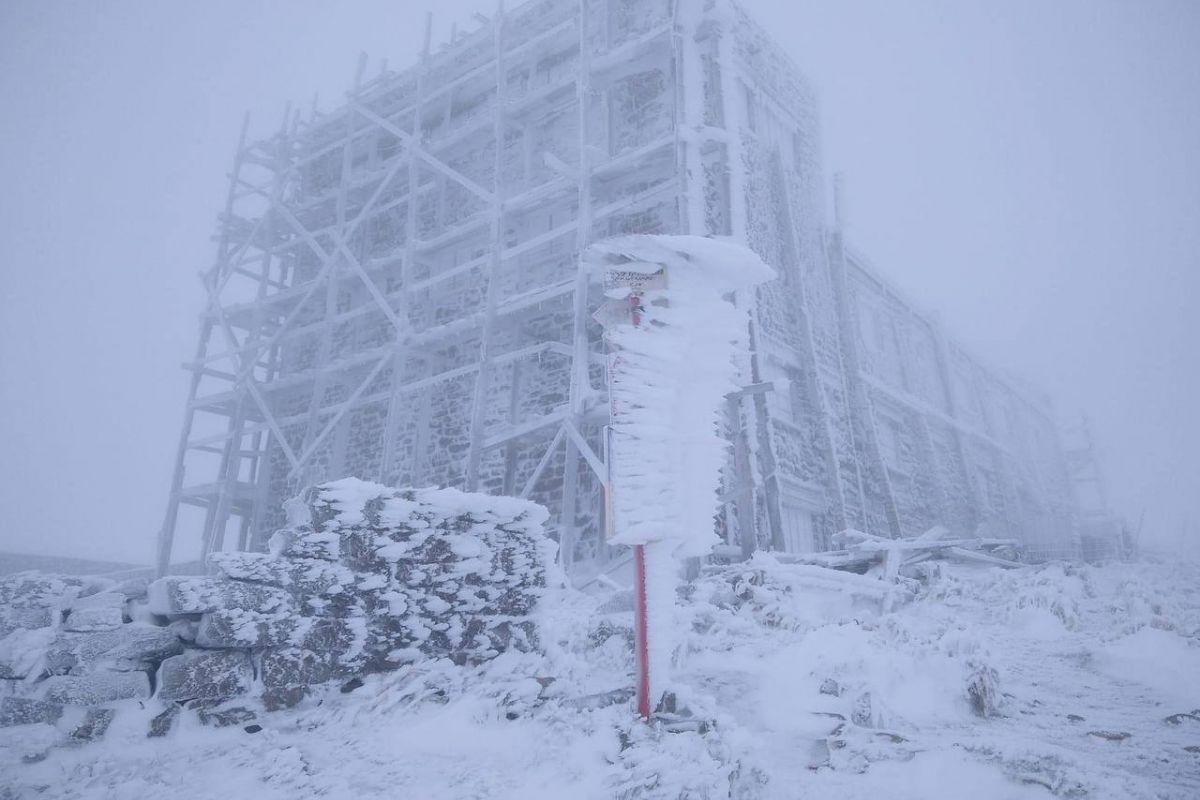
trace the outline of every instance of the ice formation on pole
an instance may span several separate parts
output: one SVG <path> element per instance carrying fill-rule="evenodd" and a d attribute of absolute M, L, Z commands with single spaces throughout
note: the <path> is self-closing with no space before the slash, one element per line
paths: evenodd
<path fill-rule="evenodd" d="M 667 287 L 641 289 L 640 324 L 612 324 L 605 335 L 614 349 L 609 391 L 613 411 L 609 455 L 615 520 L 611 543 L 629 545 L 671 540 L 677 557 L 705 555 L 717 541 L 713 524 L 721 469 L 728 443 L 717 432 L 725 395 L 737 389 L 738 357 L 747 351 L 748 312 L 726 298 L 775 277 L 772 270 L 754 253 L 735 243 L 696 236 L 635 235 L 602 241 L 588 250 L 588 265 L 595 269 L 652 275 L 665 269 Z M 616 286 L 605 291 L 612 300 L 625 300 L 635 288 Z"/>
<path fill-rule="evenodd" d="M 583 259 L 586 267 L 602 273 L 610 306 L 600 314 L 606 319 L 606 339 L 611 349 L 608 373 L 611 411 L 608 447 L 609 542 L 634 546 L 635 652 L 638 664 L 638 711 L 648 717 L 665 690 L 673 643 L 671 624 L 679 557 L 702 556 L 718 541 L 713 528 L 726 441 L 718 435 L 719 416 L 725 396 L 738 388 L 739 357 L 747 352 L 748 314 L 734 302 L 737 294 L 773 277 L 773 271 L 748 249 L 733 243 L 693 236 L 639 235 L 606 240 L 590 247 Z"/>

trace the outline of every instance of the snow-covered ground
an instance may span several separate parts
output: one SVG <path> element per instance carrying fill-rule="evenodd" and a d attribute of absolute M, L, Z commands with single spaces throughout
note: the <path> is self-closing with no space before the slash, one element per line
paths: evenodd
<path fill-rule="evenodd" d="M 201 728 L 190 714 L 164 739 L 146 739 L 146 722 L 155 709 L 125 708 L 101 744 L 52 750 L 42 761 L 24 762 L 50 731 L 34 725 L 0 730 L 0 770 L 11 797 L 76 798 L 415 798 L 871 798 L 936 800 L 940 798 L 1200 798 L 1200 572 L 1196 564 L 1164 562 L 1077 568 L 1053 565 L 1011 571 L 943 565 L 914 601 L 883 615 L 837 591 L 811 589 L 801 569 L 763 560 L 700 580 L 677 612 L 681 646 L 675 669 L 681 712 L 672 732 L 631 721 L 629 619 L 625 598 L 564 595 L 546 608 L 547 653 L 509 654 L 473 671 L 437 662 L 371 680 L 348 695 L 335 690 L 291 712 L 260 716 L 261 731 Z M 995 689 L 995 714 L 981 718 L 973 709 L 967 686 L 973 678 L 983 690 L 976 703 L 983 710 Z"/>

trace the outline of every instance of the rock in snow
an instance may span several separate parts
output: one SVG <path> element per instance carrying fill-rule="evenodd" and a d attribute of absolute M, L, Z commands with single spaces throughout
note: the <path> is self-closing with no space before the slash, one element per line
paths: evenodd
<path fill-rule="evenodd" d="M 122 670 L 147 669 L 167 657 L 182 652 L 183 646 L 173 629 L 138 623 L 130 623 L 113 630 L 87 633 L 61 632 L 52 642 L 46 652 L 46 668 L 53 673 L 84 671 L 95 668 Z"/>
<path fill-rule="evenodd" d="M 158 690 L 156 696 L 162 701 L 184 701 L 196 699 L 226 699 L 246 693 L 250 688 L 253 677 L 253 670 L 249 656 L 242 652 L 216 651 L 190 651 L 164 660 L 158 674 Z"/>
<path fill-rule="evenodd" d="M 128 699 L 144 699 L 150 696 L 150 683 L 148 674 L 140 671 L 121 672 L 115 671 L 95 671 L 85 675 L 58 675 L 47 678 L 43 684 L 46 699 L 52 702 L 75 705 L 93 706 Z"/>
<path fill-rule="evenodd" d="M 6 696 L 0 698 L 0 727 L 24 725 L 55 722 L 62 714 L 62 704 L 29 698 Z"/>

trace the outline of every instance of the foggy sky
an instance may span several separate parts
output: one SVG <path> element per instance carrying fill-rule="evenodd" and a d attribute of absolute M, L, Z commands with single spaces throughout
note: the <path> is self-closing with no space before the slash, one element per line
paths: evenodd
<path fill-rule="evenodd" d="M 807 73 L 822 99 L 825 173 L 845 172 L 852 240 L 921 307 L 938 310 L 948 330 L 981 357 L 1047 389 L 1064 421 L 1086 409 L 1103 448 L 1113 505 L 1135 521 L 1145 508 L 1147 539 L 1175 541 L 1185 517 L 1200 525 L 1200 259 L 1200 4 L 1190 0 L 1082 0 L 995 2 L 742 0 Z M 293 0 L 178 2 L 6 0 L 0 14 L 0 549 L 149 561 L 165 507 L 188 384 L 180 364 L 193 354 L 203 293 L 196 274 L 213 263 L 213 233 L 243 112 L 253 112 L 252 133 L 265 136 L 278 125 L 286 101 L 330 109 L 351 83 L 360 50 L 398 67 L 416 59 L 426 8 L 435 8 L 435 42 L 447 39 L 452 20 L 472 29 L 471 12 L 492 13 L 495 0 L 377 0 L 342 3 Z"/>

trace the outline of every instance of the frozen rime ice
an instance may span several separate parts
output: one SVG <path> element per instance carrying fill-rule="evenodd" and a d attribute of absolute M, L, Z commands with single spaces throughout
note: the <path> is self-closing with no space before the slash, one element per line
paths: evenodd
<path fill-rule="evenodd" d="M 754 253 L 735 243 L 694 236 L 627 236 L 594 244 L 585 257 L 590 268 L 601 270 L 607 267 L 650 274 L 665 267 L 668 287 L 645 290 L 642 299 L 642 325 L 614 325 L 605 334 L 616 351 L 609 385 L 613 409 L 611 451 L 615 532 L 612 542 L 623 545 L 669 540 L 677 557 L 705 555 L 717 541 L 713 526 L 720 472 L 728 442 L 717 433 L 724 396 L 738 388 L 739 361 L 746 351 L 748 313 L 726 298 L 731 293 L 744 292 L 773 277 L 773 271 Z M 629 296 L 626 288 L 608 292 L 616 300 Z"/>
<path fill-rule="evenodd" d="M 610 348 L 609 389 L 612 412 L 608 453 L 612 544 L 645 545 L 645 579 L 648 639 L 649 697 L 654 705 L 667 687 L 673 636 L 670 621 L 678 569 L 677 558 L 704 555 L 719 541 L 714 531 L 721 471 L 728 445 L 718 430 L 725 395 L 738 389 L 739 366 L 747 351 L 748 314 L 731 299 L 775 275 L 757 255 L 737 243 L 694 236 L 635 235 L 606 240 L 593 245 L 584 255 L 584 266 L 604 275 L 612 301 L 630 298 L 629 282 L 611 280 L 616 273 L 651 275 L 664 270 L 666 278 L 637 288 L 639 322 L 609 325 L 605 335 Z"/>

